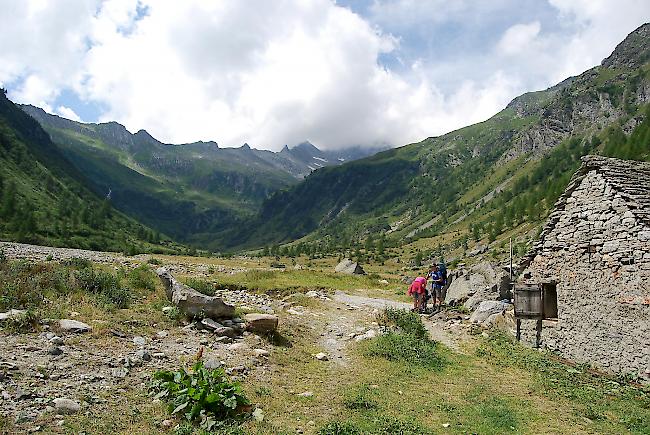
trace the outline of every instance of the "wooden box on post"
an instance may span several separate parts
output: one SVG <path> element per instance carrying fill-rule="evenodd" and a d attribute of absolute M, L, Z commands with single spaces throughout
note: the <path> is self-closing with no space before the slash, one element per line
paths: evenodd
<path fill-rule="evenodd" d="M 536 347 L 540 347 L 541 336 L 542 320 L 544 316 L 544 304 L 541 286 L 528 284 L 515 285 L 514 298 L 514 303 L 517 332 L 516 333 L 518 342 L 521 338 L 521 319 L 534 319 L 537 321 L 536 330 Z"/>

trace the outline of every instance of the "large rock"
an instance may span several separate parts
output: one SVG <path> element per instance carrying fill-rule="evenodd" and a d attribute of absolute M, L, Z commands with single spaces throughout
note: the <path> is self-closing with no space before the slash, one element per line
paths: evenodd
<path fill-rule="evenodd" d="M 226 303 L 219 297 L 205 295 L 178 281 L 165 268 L 161 267 L 156 272 L 163 284 L 165 288 L 168 299 L 177 306 L 185 315 L 196 318 L 221 318 L 234 316 L 235 307 Z"/>
<path fill-rule="evenodd" d="M 19 317 L 26 314 L 26 311 L 24 310 L 11 309 L 8 312 L 0 313 L 0 321 L 3 321 Z"/>
<path fill-rule="evenodd" d="M 59 322 L 59 328 L 62 330 L 67 332 L 82 333 L 88 332 L 92 330 L 91 326 L 88 325 L 82 322 L 70 319 L 61 319 Z"/>
<path fill-rule="evenodd" d="M 478 305 L 483 301 L 488 300 L 496 300 L 508 298 L 510 289 L 509 280 L 509 275 L 503 268 L 493 265 L 488 262 L 481 262 L 470 268 L 468 272 L 452 281 L 447 291 L 445 299 L 445 303 L 452 305 L 462 303 L 470 310 L 475 310 Z"/>
<path fill-rule="evenodd" d="M 357 262 L 353 262 L 353 261 L 349 259 L 345 259 L 339 263 L 335 268 L 335 272 L 349 274 L 360 274 L 362 275 L 366 273 L 361 266 Z"/>
<path fill-rule="evenodd" d="M 79 412 L 81 408 L 80 404 L 73 400 L 65 398 L 57 398 L 53 400 L 55 409 L 57 413 L 62 414 L 73 414 Z"/>
<path fill-rule="evenodd" d="M 494 301 L 490 300 L 481 302 L 475 312 L 470 316 L 470 322 L 475 323 L 481 324 L 487 321 L 492 315 L 499 314 L 503 313 L 512 307 L 512 305 L 501 301 Z M 494 319 L 491 319 L 491 322 L 494 322 Z"/>
<path fill-rule="evenodd" d="M 247 330 L 260 333 L 269 333 L 275 331 L 277 328 L 279 320 L 277 316 L 269 314 L 253 313 L 249 313 L 251 314 L 246 314 L 244 318 L 247 324 Z"/>

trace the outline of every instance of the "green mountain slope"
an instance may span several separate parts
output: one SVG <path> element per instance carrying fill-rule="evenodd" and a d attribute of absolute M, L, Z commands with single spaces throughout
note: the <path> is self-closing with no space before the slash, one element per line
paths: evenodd
<path fill-rule="evenodd" d="M 291 241 L 309 234 L 307 239 L 323 243 L 333 249 L 354 245 L 371 234 L 384 234 L 390 242 L 400 244 L 463 225 L 470 227 L 480 237 L 487 234 L 493 240 L 498 234 L 523 222 L 539 223 L 546 215 L 578 164 L 580 155 L 595 153 L 634 159 L 648 159 L 650 155 L 648 137 L 647 104 L 650 100 L 650 25 L 646 24 L 629 35 L 601 65 L 544 91 L 529 93 L 515 99 L 502 111 L 487 121 L 436 137 L 337 167 L 320 169 L 293 188 L 277 193 L 264 203 L 261 213 L 252 221 L 222 235 L 225 245 L 244 248 Z"/>
<path fill-rule="evenodd" d="M 110 201 L 88 190 L 86 177 L 72 165 L 51 141 L 49 136 L 36 121 L 26 114 L 6 98 L 6 92 L 1 89 L 0 96 L 0 239 L 60 246 L 107 250 L 164 250 L 159 244 L 160 235 L 114 210 Z"/>

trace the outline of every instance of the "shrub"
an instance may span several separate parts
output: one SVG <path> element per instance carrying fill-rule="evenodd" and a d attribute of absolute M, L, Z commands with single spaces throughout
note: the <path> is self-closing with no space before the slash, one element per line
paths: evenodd
<path fill-rule="evenodd" d="M 0 249 L 0 264 L 6 263 L 7 259 L 6 255 L 4 251 Z"/>
<path fill-rule="evenodd" d="M 68 266 L 72 268 L 78 269 L 82 269 L 91 268 L 93 263 L 89 260 L 83 258 L 75 257 L 74 257 L 69 259 L 62 262 L 63 265 Z"/>
<path fill-rule="evenodd" d="M 419 435 L 431 434 L 432 432 L 415 421 L 413 420 L 403 420 L 398 418 L 382 416 L 376 422 L 378 425 L 378 429 L 373 433 L 382 434 Z"/>
<path fill-rule="evenodd" d="M 320 435 L 360 435 L 362 432 L 355 425 L 350 422 L 332 421 L 321 427 L 318 433 Z"/>
<path fill-rule="evenodd" d="M 344 401 L 345 406 L 349 409 L 358 410 L 370 410 L 377 409 L 379 404 L 374 400 L 375 392 L 370 388 L 366 385 L 363 385 L 354 391 L 350 392 L 345 396 Z"/>
<path fill-rule="evenodd" d="M 428 338 L 428 332 L 421 319 L 418 314 L 407 310 L 390 308 L 386 308 L 383 313 L 379 315 L 379 323 L 385 326 L 393 326 L 398 328 L 402 332 L 413 335 L 418 338 L 424 339 Z"/>
<path fill-rule="evenodd" d="M 141 265 L 136 268 L 132 270 L 128 273 L 128 281 L 131 287 L 139 289 L 155 290 L 155 279 L 154 274 L 148 266 L 144 265 Z"/>
<path fill-rule="evenodd" d="M 33 332 L 39 330 L 40 320 L 40 314 L 31 309 L 22 314 L 13 316 L 4 321 L 3 326 L 7 331 L 23 333 L 28 332 Z"/>
<path fill-rule="evenodd" d="M 239 384 L 229 381 L 222 369 L 209 370 L 204 367 L 202 361 L 198 361 L 189 372 L 182 368 L 176 372 L 168 371 L 159 371 L 155 373 L 151 387 L 151 391 L 155 394 L 155 398 L 165 400 L 168 404 L 170 414 L 182 416 L 189 422 L 199 423 L 202 428 L 209 431 L 216 427 L 217 422 L 232 419 L 245 413 L 245 409 L 250 403 L 244 394 Z"/>
<path fill-rule="evenodd" d="M 17 261 L 15 262 L 10 262 L 0 265 L 0 310 L 13 308 L 17 309 L 34 308 L 40 306 L 44 299 L 44 293 L 48 291 L 65 292 L 67 287 L 67 275 L 65 271 L 48 265 L 37 265 L 31 264 L 25 261 Z"/>
<path fill-rule="evenodd" d="M 76 271 L 74 276 L 80 289 L 96 294 L 105 299 L 106 302 L 119 308 L 128 308 L 131 299 L 131 295 L 129 289 L 122 287 L 121 283 L 118 277 L 110 273 L 102 271 L 96 271 L 91 268 L 87 268 Z"/>
<path fill-rule="evenodd" d="M 171 310 L 165 312 L 165 314 L 168 318 L 176 323 L 180 323 L 180 321 L 183 317 L 183 315 L 179 308 L 177 306 L 173 306 Z"/>

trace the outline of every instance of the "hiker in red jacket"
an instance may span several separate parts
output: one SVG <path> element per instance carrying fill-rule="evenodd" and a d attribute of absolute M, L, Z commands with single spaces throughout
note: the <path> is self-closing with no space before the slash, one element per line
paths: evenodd
<path fill-rule="evenodd" d="M 409 287 L 407 294 L 413 297 L 414 302 L 414 306 L 413 311 L 417 311 L 419 312 L 423 309 L 424 303 L 424 298 L 426 286 L 426 278 L 420 276 L 413 281 Z"/>

